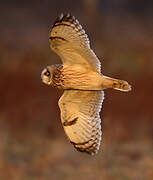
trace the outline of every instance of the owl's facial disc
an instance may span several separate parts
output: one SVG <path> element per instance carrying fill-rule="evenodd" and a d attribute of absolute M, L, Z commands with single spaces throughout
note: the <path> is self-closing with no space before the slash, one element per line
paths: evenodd
<path fill-rule="evenodd" d="M 41 76 L 41 78 L 43 82 L 44 83 L 48 85 L 50 85 L 52 82 L 52 75 L 50 69 L 46 68 L 42 71 Z"/>

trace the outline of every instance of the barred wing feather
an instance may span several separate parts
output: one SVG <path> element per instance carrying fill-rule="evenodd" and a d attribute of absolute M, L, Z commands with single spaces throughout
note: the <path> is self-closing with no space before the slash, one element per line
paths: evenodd
<path fill-rule="evenodd" d="M 59 108 L 60 106 L 62 124 L 64 128 L 65 132 L 70 140 L 70 141 L 78 151 L 85 152 L 93 155 L 97 153 L 99 149 L 101 141 L 101 137 L 102 133 L 101 128 L 101 121 L 99 113 L 100 113 L 102 104 L 104 97 L 104 92 L 102 91 L 89 91 L 69 90 L 65 90 L 63 95 L 62 96 L 59 101 Z"/>
<path fill-rule="evenodd" d="M 61 16 L 56 19 L 55 23 L 54 23 L 49 36 L 51 49 L 57 53 L 61 58 L 64 64 L 71 65 L 75 64 L 79 64 L 84 65 L 95 70 L 99 72 L 101 71 L 101 67 L 100 62 L 93 51 L 90 48 L 90 43 L 87 35 L 83 29 L 79 22 L 75 17 L 68 14 L 64 16 L 61 13 Z"/>

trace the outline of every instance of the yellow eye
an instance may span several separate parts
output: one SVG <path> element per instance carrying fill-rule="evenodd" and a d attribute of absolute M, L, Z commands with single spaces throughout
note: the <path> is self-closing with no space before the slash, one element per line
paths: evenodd
<path fill-rule="evenodd" d="M 44 74 L 44 75 L 49 76 L 50 76 L 50 72 L 47 70 Z"/>

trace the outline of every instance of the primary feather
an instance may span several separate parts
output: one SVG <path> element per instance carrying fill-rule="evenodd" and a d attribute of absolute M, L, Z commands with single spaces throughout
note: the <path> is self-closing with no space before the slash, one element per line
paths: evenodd
<path fill-rule="evenodd" d="M 98 152 L 100 146 L 101 140 L 102 131 L 101 130 L 101 121 L 99 113 L 100 113 L 104 96 L 104 92 L 102 91 L 87 91 L 69 90 L 65 90 L 63 95 L 60 99 L 59 101 L 59 105 L 61 112 L 61 118 L 64 129 L 70 141 L 74 146 L 77 150 L 91 154 L 94 154 Z"/>
<path fill-rule="evenodd" d="M 49 37 L 52 50 L 56 52 L 61 58 L 64 64 L 70 65 L 79 64 L 85 65 L 89 68 L 93 69 L 99 72 L 101 71 L 100 61 L 98 59 L 95 54 L 90 47 L 90 43 L 87 35 L 83 29 L 79 22 L 75 17 L 68 14 L 63 16 L 62 13 L 56 20 L 52 27 Z"/>

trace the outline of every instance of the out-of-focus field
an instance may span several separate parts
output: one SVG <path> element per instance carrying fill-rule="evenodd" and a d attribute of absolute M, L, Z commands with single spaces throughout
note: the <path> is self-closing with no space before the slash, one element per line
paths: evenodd
<path fill-rule="evenodd" d="M 146 141 L 132 142 L 128 142 L 120 144 L 112 143 L 114 144 L 109 144 L 105 141 L 102 146 L 103 150 L 99 154 L 95 156 L 91 156 L 84 154 L 78 153 L 72 149 L 70 144 L 66 143 L 64 138 L 50 138 L 46 136 L 38 134 L 33 134 L 33 136 L 25 139 L 10 138 L 6 137 L 4 138 L 9 142 L 7 143 L 3 141 L 1 144 L 1 154 L 0 161 L 1 165 L 0 167 L 1 171 L 0 175 L 0 179 L 13 179 L 17 180 L 24 179 L 22 180 L 47 179 L 63 179 L 68 180 L 75 179 L 73 180 L 81 179 L 81 180 L 85 178 L 91 180 L 97 179 L 99 180 L 103 179 L 108 180 L 151 180 L 153 177 L 153 173 L 152 169 L 153 165 L 153 153 L 150 151 L 153 147 L 150 143 Z"/>
<path fill-rule="evenodd" d="M 11 3 L 8 1 L 2 3 L 0 7 L 0 26 L 1 30 L 0 37 L 0 180 L 47 180 L 51 179 L 56 180 L 63 179 L 68 180 L 77 179 L 81 180 L 85 179 L 90 180 L 98 179 L 111 180 L 153 180 L 153 68 L 153 42 L 152 5 L 148 6 L 135 0 L 135 6 L 130 5 L 129 1 L 119 1 L 116 5 L 112 0 L 110 3 L 98 1 L 90 1 L 80 1 L 73 3 L 70 1 L 63 3 L 59 0 L 55 2 L 51 1 L 39 2 L 30 1 L 32 3 L 15 1 Z M 105 90 L 105 98 L 101 114 L 102 120 L 103 138 L 99 155 L 91 156 L 77 152 L 68 141 L 64 133 L 60 120 L 60 114 L 58 106 L 58 100 L 63 92 L 43 84 L 40 79 L 41 70 L 48 64 L 60 63 L 60 58 L 49 50 L 48 33 L 51 25 L 55 19 L 62 12 L 70 12 L 78 18 L 90 37 L 92 47 L 101 61 L 103 74 L 116 78 L 127 80 L 132 86 L 132 92 L 126 93 L 113 90 Z"/>

